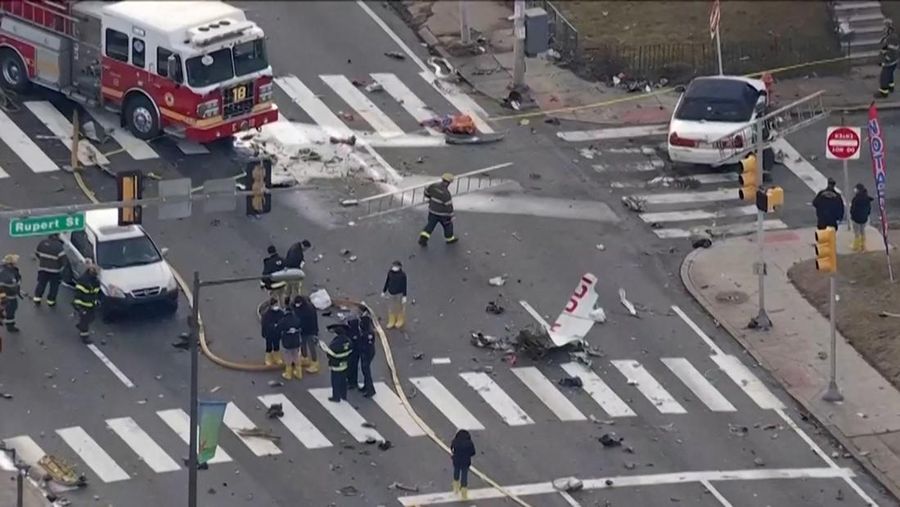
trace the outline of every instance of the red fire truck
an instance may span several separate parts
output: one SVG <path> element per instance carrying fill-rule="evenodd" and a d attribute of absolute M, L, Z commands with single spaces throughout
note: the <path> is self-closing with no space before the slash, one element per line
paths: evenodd
<path fill-rule="evenodd" d="M 238 132 L 276 121 L 279 113 L 273 99 L 272 71 L 267 59 L 263 31 L 239 9 L 219 1 L 94 1 L 0 0 L 0 85 L 21 93 L 34 84 L 55 90 L 89 107 L 103 107 L 121 114 L 121 124 L 140 139 L 149 140 L 163 132 L 203 143 L 228 138 Z"/>

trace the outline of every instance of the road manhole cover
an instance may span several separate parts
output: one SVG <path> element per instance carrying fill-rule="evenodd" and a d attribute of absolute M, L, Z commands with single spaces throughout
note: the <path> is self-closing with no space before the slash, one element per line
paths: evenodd
<path fill-rule="evenodd" d="M 717 302 L 729 304 L 740 304 L 746 302 L 748 298 L 747 294 L 741 291 L 723 291 L 716 294 L 715 298 Z"/>

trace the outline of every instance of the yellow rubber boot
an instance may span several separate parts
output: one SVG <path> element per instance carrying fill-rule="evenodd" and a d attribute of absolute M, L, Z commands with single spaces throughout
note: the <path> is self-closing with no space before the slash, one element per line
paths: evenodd
<path fill-rule="evenodd" d="M 311 362 L 309 358 L 301 356 L 300 361 L 300 366 L 303 367 L 307 367 L 309 366 Z"/>
<path fill-rule="evenodd" d="M 453 480 L 452 483 L 452 491 L 455 493 L 459 493 L 460 489 L 460 482 L 456 480 Z"/>
<path fill-rule="evenodd" d="M 266 352 L 264 362 L 266 366 L 271 366 L 275 364 L 275 362 L 272 353 L 268 352 Z"/>
<path fill-rule="evenodd" d="M 286 380 L 291 380 L 292 378 L 292 368 L 290 364 L 285 364 L 284 366 L 284 370 L 282 374 L 282 377 Z"/>
<path fill-rule="evenodd" d="M 461 499 L 463 500 L 467 500 L 468 498 L 468 488 L 466 487 L 461 487 L 459 491 Z"/>
<path fill-rule="evenodd" d="M 293 363 L 293 373 L 294 377 L 298 380 L 301 380 L 303 376 L 303 370 L 300 364 Z"/>
<path fill-rule="evenodd" d="M 864 234 L 860 236 L 859 251 L 860 252 L 865 252 L 866 250 L 866 238 L 865 234 Z"/>
<path fill-rule="evenodd" d="M 396 315 L 395 328 L 399 329 L 403 327 L 405 323 L 405 309 L 402 310 Z"/>
<path fill-rule="evenodd" d="M 855 235 L 851 244 L 851 250 L 854 252 L 859 252 L 860 250 L 860 239 L 858 235 Z"/>
<path fill-rule="evenodd" d="M 275 365 L 279 366 L 283 366 L 284 362 L 282 358 L 280 353 L 276 352 L 273 352 L 272 355 L 273 361 Z"/>
<path fill-rule="evenodd" d="M 316 360 L 315 361 L 311 361 L 305 371 L 311 374 L 315 374 L 319 372 L 319 362 L 320 361 Z"/>
<path fill-rule="evenodd" d="M 389 312 L 388 315 L 388 321 L 386 325 L 386 329 L 391 329 L 395 327 L 396 323 L 396 317 L 393 312 Z"/>

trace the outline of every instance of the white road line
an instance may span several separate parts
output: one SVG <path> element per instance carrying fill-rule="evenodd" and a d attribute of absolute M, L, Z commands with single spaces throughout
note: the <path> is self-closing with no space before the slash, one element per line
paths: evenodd
<path fill-rule="evenodd" d="M 420 377 L 409 379 L 417 389 L 428 398 L 431 403 L 458 429 L 475 430 L 485 430 L 484 426 L 465 408 L 459 400 L 455 397 L 434 377 Z"/>
<path fill-rule="evenodd" d="M 373 440 L 381 442 L 385 440 L 383 436 L 376 430 L 367 426 L 367 422 L 351 404 L 345 400 L 338 402 L 333 402 L 328 399 L 332 393 L 331 388 L 316 388 L 308 390 L 311 395 L 343 426 L 354 439 L 361 443 Z"/>
<path fill-rule="evenodd" d="M 8 173 L 4 171 L 2 167 L 0 167 L 0 179 L 6 178 L 10 177 Z M 1 126 L 0 128 L 2 128 Z"/>
<path fill-rule="evenodd" d="M 733 507 L 733 505 L 714 487 L 710 481 L 706 480 L 699 481 L 712 496 L 718 500 L 723 507 Z"/>
<path fill-rule="evenodd" d="M 8 472 L 16 471 L 15 463 L 13 463 L 9 455 L 5 452 L 0 452 L 0 470 Z"/>
<path fill-rule="evenodd" d="M 724 236 L 732 236 L 749 234 L 755 232 L 757 227 L 756 222 L 749 222 L 747 223 L 740 223 L 711 227 L 715 231 L 717 235 Z M 691 235 L 691 231 L 686 229 L 670 228 L 666 229 L 657 229 L 653 230 L 654 234 L 661 239 L 674 239 L 689 238 Z M 768 231 L 773 230 L 782 230 L 787 229 L 787 224 L 777 219 L 772 220 L 764 220 L 763 225 L 764 230 Z"/>
<path fill-rule="evenodd" d="M 674 204 L 724 201 L 728 200 L 739 201 L 736 189 L 718 189 L 711 191 L 691 191 L 655 194 L 646 194 L 633 196 L 636 198 L 645 201 L 646 204 Z"/>
<path fill-rule="evenodd" d="M 572 507 L 581 507 L 581 504 L 576 500 L 568 493 L 564 491 L 560 491 L 559 493 L 562 498 Z"/>
<path fill-rule="evenodd" d="M 16 450 L 16 459 L 31 466 L 40 468 L 38 463 L 41 458 L 47 454 L 30 436 L 25 435 L 4 439 L 3 442 L 7 448 Z"/>
<path fill-rule="evenodd" d="M 201 144 L 185 139 L 176 139 L 176 145 L 181 152 L 186 155 L 193 155 L 206 154 L 210 153 L 209 149 L 205 146 Z"/>
<path fill-rule="evenodd" d="M 652 125 L 612 128 L 574 131 L 565 131 L 557 132 L 557 136 L 561 139 L 568 142 L 580 142 L 615 139 L 644 137 L 659 136 L 666 136 L 668 131 L 668 124 L 661 125 Z"/>
<path fill-rule="evenodd" d="M 733 412 L 737 410 L 686 358 L 661 358 L 661 360 L 694 394 L 699 399 L 711 410 L 717 412 Z"/>
<path fill-rule="evenodd" d="M 739 178 L 738 173 L 729 172 L 724 173 L 716 173 L 690 174 L 682 176 L 683 178 L 696 181 L 700 184 L 716 184 L 737 182 Z"/>
<path fill-rule="evenodd" d="M 665 389 L 638 361 L 630 360 L 614 360 L 610 362 L 626 377 L 629 384 L 635 386 L 661 413 L 672 414 L 683 414 L 687 413 L 683 406 L 674 399 Z"/>
<path fill-rule="evenodd" d="M 30 170 L 36 173 L 50 172 L 59 170 L 58 165 L 45 154 L 43 150 L 34 143 L 30 137 L 15 124 L 4 112 L 0 111 L 0 139 L 28 166 Z"/>
<path fill-rule="evenodd" d="M 621 219 L 606 203 L 598 201 L 575 200 L 547 197 L 538 197 L 526 195 L 504 195 L 473 192 L 453 198 L 455 211 L 486 213 L 524 215 L 538 217 L 593 221 L 600 222 L 617 222 Z"/>
<path fill-rule="evenodd" d="M 599 490 L 615 488 L 639 487 L 710 482 L 815 479 L 851 478 L 855 476 L 851 469 L 820 468 L 762 469 L 718 471 L 694 471 L 645 475 L 634 475 L 603 477 L 583 480 L 583 490 Z M 487 500 L 507 497 L 507 493 L 518 496 L 528 496 L 560 493 L 553 487 L 552 480 L 536 483 L 512 485 L 505 486 L 501 489 L 491 487 L 485 488 L 469 489 L 469 500 Z M 402 497 L 397 500 L 404 506 L 408 507 L 455 503 L 459 502 L 459 495 L 454 492 L 436 493 Z"/>
<path fill-rule="evenodd" d="M 389 73 L 371 73 L 371 77 L 384 88 L 385 91 L 395 100 L 402 105 L 405 110 L 419 123 L 430 119 L 435 116 L 435 112 L 430 108 L 411 91 L 395 74 Z M 436 130 L 429 128 L 428 131 L 431 135 L 438 134 Z"/>
<path fill-rule="evenodd" d="M 398 126 L 367 97 L 344 75 L 319 75 L 321 79 L 351 107 L 368 122 L 371 127 L 380 135 L 386 137 L 402 136 L 405 132 Z"/>
<path fill-rule="evenodd" d="M 170 410 L 157 411 L 157 415 L 187 444 L 189 444 L 190 432 L 190 418 L 188 414 L 180 409 L 168 409 Z M 217 447 L 214 457 L 207 463 L 212 464 L 231 462 L 232 458 L 220 447 Z"/>
<path fill-rule="evenodd" d="M 26 101 L 25 105 L 70 152 L 72 150 L 73 127 L 70 121 L 48 101 Z M 85 166 L 92 166 L 96 164 L 103 166 L 109 165 L 108 159 L 90 142 L 82 140 L 79 144 L 78 160 Z"/>
<path fill-rule="evenodd" d="M 329 136 L 342 137 L 352 135 L 351 129 L 345 124 L 318 98 L 314 92 L 295 76 L 290 75 L 282 77 L 275 78 L 275 82 L 295 104 L 301 107 L 312 120 L 324 129 Z"/>
<path fill-rule="evenodd" d="M 794 147 L 783 138 L 781 138 L 772 143 L 772 147 L 776 152 L 780 150 L 784 153 L 783 165 L 805 183 L 813 192 L 817 192 L 825 188 L 827 183 L 827 178 L 805 159 L 799 153 Z"/>
<path fill-rule="evenodd" d="M 159 156 L 147 142 L 137 138 L 126 129 L 120 127 L 119 117 L 111 112 L 98 109 L 89 111 L 92 118 L 133 158 L 137 160 L 146 160 L 159 158 Z"/>
<path fill-rule="evenodd" d="M 538 368 L 534 367 L 521 367 L 512 369 L 512 373 L 520 379 L 561 421 L 582 421 L 587 419 L 571 401 L 556 388 L 553 383 L 542 374 Z"/>
<path fill-rule="evenodd" d="M 742 207 L 716 211 L 694 210 L 642 213 L 638 216 L 647 223 L 705 220 L 714 220 L 726 218 L 755 215 L 757 211 L 756 206 L 744 206 Z"/>
<path fill-rule="evenodd" d="M 676 305 L 672 305 L 671 309 L 704 341 L 711 350 L 713 355 L 718 355 L 723 354 L 723 351 L 681 308 Z"/>
<path fill-rule="evenodd" d="M 112 430 L 156 473 L 161 473 L 175 471 L 180 469 L 179 465 L 130 417 L 107 419 L 106 424 Z"/>
<path fill-rule="evenodd" d="M 534 422 L 515 401 L 492 380 L 486 373 L 480 372 L 463 372 L 458 375 L 482 397 L 482 398 L 501 418 L 505 423 L 511 426 L 517 426 L 534 424 Z"/>
<path fill-rule="evenodd" d="M 778 399 L 737 357 L 731 355 L 721 354 L 716 354 L 709 357 L 762 409 L 783 409 L 784 405 Z"/>
<path fill-rule="evenodd" d="M 436 358 L 432 358 L 431 363 L 433 365 L 444 365 L 451 364 L 451 359 L 448 357 L 434 357 Z"/>
<path fill-rule="evenodd" d="M 244 436 L 240 434 L 240 430 L 253 430 L 258 428 L 250 418 L 245 415 L 234 403 L 229 402 L 226 407 L 223 422 L 256 456 L 268 456 L 281 454 L 281 450 L 272 441 L 265 438 L 257 437 Z"/>
<path fill-rule="evenodd" d="M 306 448 L 311 449 L 330 447 L 332 444 L 290 401 L 287 397 L 281 394 L 259 396 L 258 398 L 267 408 L 273 404 L 281 404 L 284 416 L 278 419 Z"/>
<path fill-rule="evenodd" d="M 620 397 L 595 373 L 580 363 L 571 362 L 560 365 L 571 376 L 576 376 L 582 379 L 583 385 L 583 389 L 612 417 L 630 417 L 636 415 Z"/>
<path fill-rule="evenodd" d="M 374 384 L 376 392 L 372 398 L 387 415 L 409 436 L 413 437 L 424 436 L 425 432 L 414 420 L 393 390 L 384 382 L 377 382 Z"/>
<path fill-rule="evenodd" d="M 116 377 L 128 388 L 134 388 L 135 386 L 132 382 L 95 344 L 89 344 L 87 346 Z"/>
<path fill-rule="evenodd" d="M 70 427 L 55 430 L 56 432 L 72 449 L 93 471 L 104 483 L 116 482 L 130 479 L 129 475 L 80 427 Z"/>

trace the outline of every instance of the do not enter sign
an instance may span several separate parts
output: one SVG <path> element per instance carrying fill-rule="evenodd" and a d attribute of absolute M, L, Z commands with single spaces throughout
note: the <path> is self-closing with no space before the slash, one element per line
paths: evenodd
<path fill-rule="evenodd" d="M 826 142 L 826 156 L 829 159 L 846 160 L 851 160 L 859 159 L 860 155 L 861 136 L 860 129 L 855 127 L 830 127 L 827 129 Z"/>

